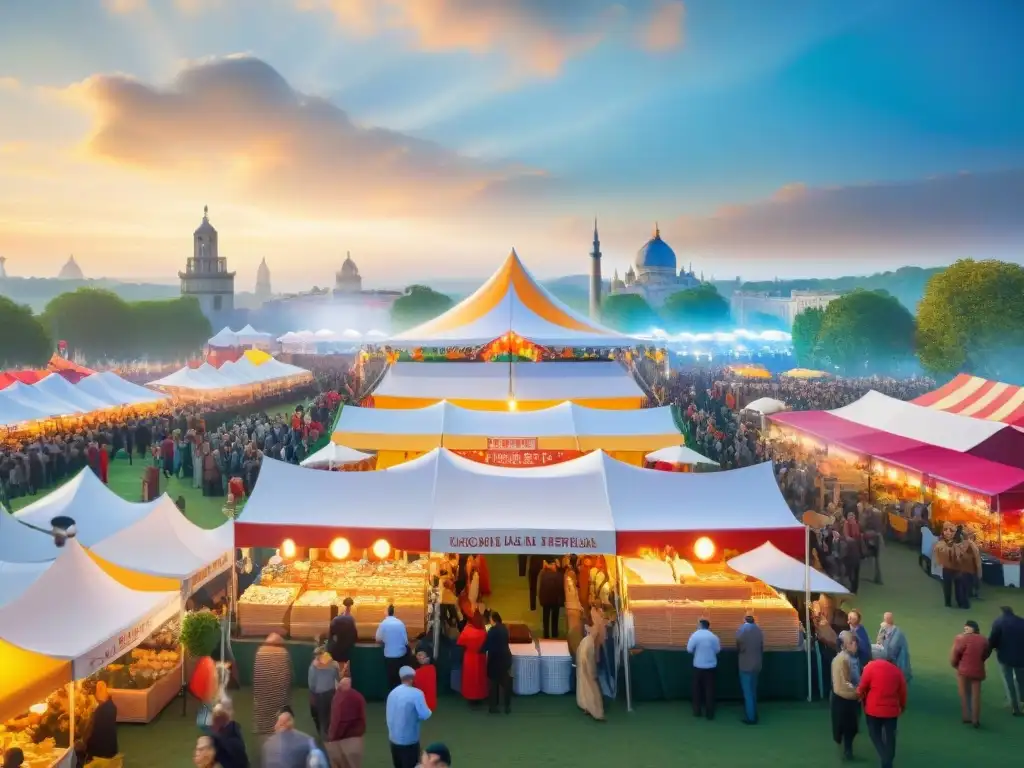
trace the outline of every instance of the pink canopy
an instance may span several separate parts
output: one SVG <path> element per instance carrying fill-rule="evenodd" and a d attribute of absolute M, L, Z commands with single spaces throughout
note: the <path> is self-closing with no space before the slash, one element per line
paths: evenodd
<path fill-rule="evenodd" d="M 774 423 L 785 426 L 828 443 L 862 455 L 876 456 L 883 453 L 893 453 L 925 446 L 925 443 L 892 434 L 840 418 L 826 411 L 794 411 L 774 414 L 768 418 Z"/>

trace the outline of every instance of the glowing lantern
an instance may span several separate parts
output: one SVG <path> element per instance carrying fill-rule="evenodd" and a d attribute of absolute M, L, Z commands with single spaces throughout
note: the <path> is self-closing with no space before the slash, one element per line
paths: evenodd
<path fill-rule="evenodd" d="M 714 556 L 716 549 L 713 541 L 707 537 L 701 537 L 694 543 L 694 553 L 697 558 L 702 561 L 708 561 Z"/>
<path fill-rule="evenodd" d="M 344 560 L 350 553 L 350 543 L 346 538 L 340 537 L 333 540 L 330 545 L 328 552 L 331 557 L 336 560 Z"/>
<path fill-rule="evenodd" d="M 387 540 L 383 539 L 379 539 L 373 543 L 372 549 L 373 555 L 382 560 L 387 558 L 391 551 L 391 547 Z"/>
<path fill-rule="evenodd" d="M 297 550 L 295 542 L 291 538 L 283 540 L 279 553 L 283 559 L 288 559 L 295 558 Z"/>
<path fill-rule="evenodd" d="M 517 403 L 514 397 L 510 397 L 507 402 L 508 410 L 511 411 L 517 411 Z"/>

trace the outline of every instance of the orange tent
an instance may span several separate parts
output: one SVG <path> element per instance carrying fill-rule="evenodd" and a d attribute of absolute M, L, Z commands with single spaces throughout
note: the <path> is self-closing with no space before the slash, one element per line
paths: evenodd
<path fill-rule="evenodd" d="M 84 366 L 79 365 L 56 354 L 53 354 L 48 364 L 48 369 L 63 376 L 71 383 L 76 383 L 82 379 L 95 373 L 95 371 Z"/>
<path fill-rule="evenodd" d="M 47 376 L 50 372 L 46 370 L 14 370 L 0 373 L 0 390 L 4 389 L 12 384 L 16 381 L 27 385 L 31 385 L 36 383 Z"/>

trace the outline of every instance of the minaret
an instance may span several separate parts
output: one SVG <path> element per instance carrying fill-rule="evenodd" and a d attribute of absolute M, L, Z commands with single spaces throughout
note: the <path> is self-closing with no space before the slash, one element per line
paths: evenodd
<path fill-rule="evenodd" d="M 255 291 L 255 297 L 261 304 L 269 301 L 272 293 L 270 271 L 265 258 L 263 258 L 257 270 L 257 277 Z"/>
<path fill-rule="evenodd" d="M 594 224 L 593 247 L 591 254 L 589 309 L 589 315 L 592 320 L 599 321 L 600 319 L 602 284 L 601 267 L 601 252 L 596 217 Z"/>

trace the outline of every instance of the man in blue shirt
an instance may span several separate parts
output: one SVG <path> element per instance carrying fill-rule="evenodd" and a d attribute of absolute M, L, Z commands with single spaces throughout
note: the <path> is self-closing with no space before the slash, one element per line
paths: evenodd
<path fill-rule="evenodd" d="M 407 631 L 403 622 L 394 615 L 394 604 L 388 606 L 387 616 L 378 627 L 375 638 L 377 642 L 383 644 L 383 651 L 387 676 L 387 683 L 389 692 L 400 684 L 399 671 L 409 660 L 409 643 Z"/>
<path fill-rule="evenodd" d="M 693 679 L 692 700 L 694 716 L 699 717 L 703 714 L 710 720 L 714 719 L 715 703 L 715 672 L 717 665 L 717 656 L 721 648 L 719 638 L 710 631 L 710 622 L 706 619 L 700 619 L 699 628 L 689 637 L 686 650 L 693 655 Z"/>
<path fill-rule="evenodd" d="M 414 687 L 415 671 L 410 667 L 404 666 L 399 669 L 400 684 L 389 693 L 386 703 L 386 720 L 388 728 L 391 754 L 394 768 L 416 768 L 420 758 L 420 723 L 431 716 L 431 711 L 427 706 L 423 692 Z"/>

